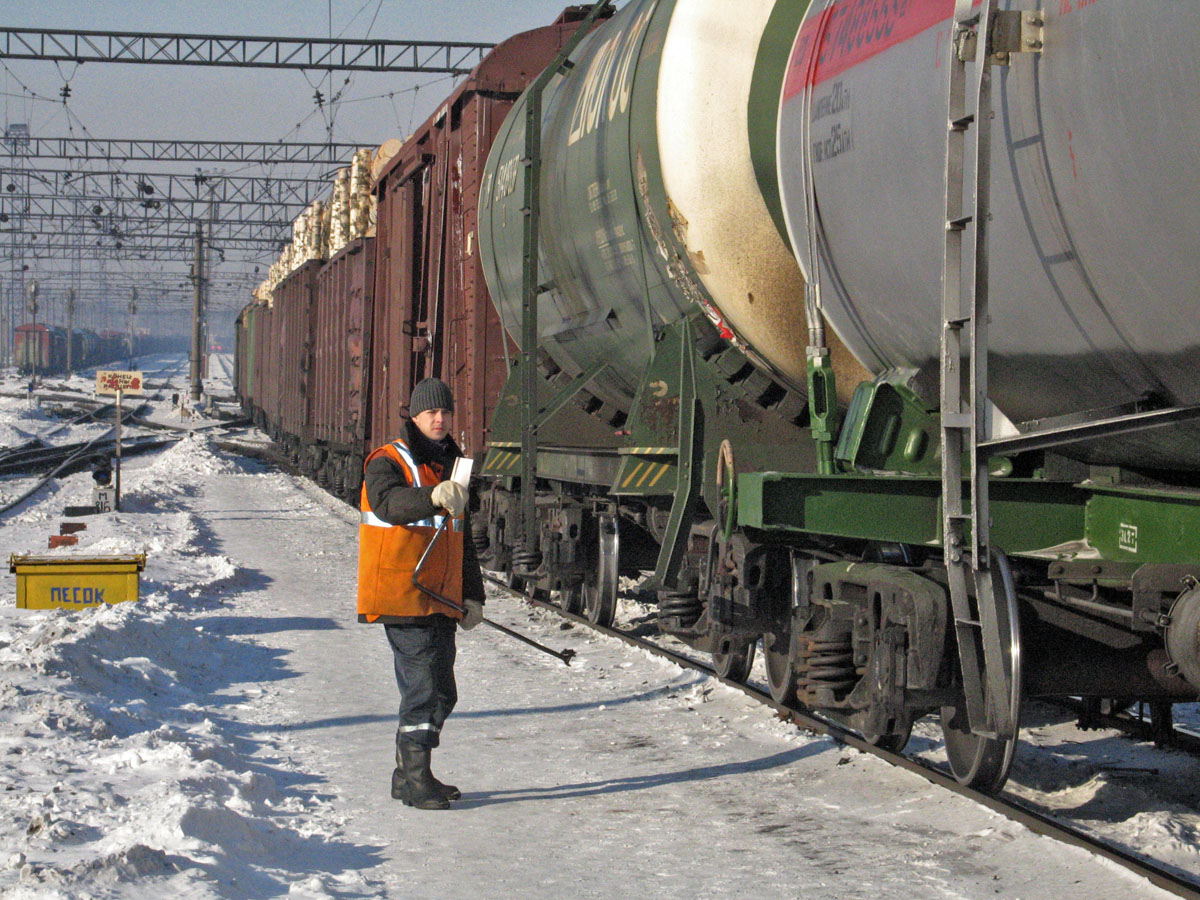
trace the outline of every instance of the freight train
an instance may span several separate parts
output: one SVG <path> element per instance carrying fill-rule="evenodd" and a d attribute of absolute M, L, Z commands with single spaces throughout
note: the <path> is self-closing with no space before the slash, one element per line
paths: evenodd
<path fill-rule="evenodd" d="M 73 329 L 68 337 L 67 329 L 35 323 L 17 325 L 13 334 L 13 348 L 15 364 L 22 375 L 64 374 L 70 370 L 79 370 L 129 358 L 128 339 L 123 333 L 109 332 L 97 333 L 87 329 Z M 68 340 L 72 345 L 68 355 Z"/>
<path fill-rule="evenodd" d="M 352 397 L 327 407 L 326 417 L 356 413 L 349 463 L 394 434 L 394 414 L 416 379 L 433 374 L 474 386 L 482 410 L 459 433 L 470 455 L 482 456 L 472 539 L 486 564 L 600 623 L 613 620 L 621 576 L 637 576 L 657 604 L 659 629 L 712 656 L 723 676 L 745 679 L 760 645 L 772 695 L 828 716 L 877 743 L 902 748 L 917 717 L 939 714 L 951 769 L 961 782 L 996 791 L 1011 768 L 1024 698 L 1078 696 L 1092 703 L 1149 701 L 1157 727 L 1169 728 L 1172 704 L 1200 697 L 1200 330 L 1192 317 L 1200 273 L 1200 148 L 1178 141 L 1170 158 L 1144 152 L 1165 121 L 1197 124 L 1195 22 L 1168 3 L 1060 2 L 1043 9 L 1030 0 L 745 0 L 629 0 L 614 16 L 583 19 L 578 34 L 523 97 L 492 109 L 495 132 L 445 153 L 437 139 L 472 102 L 460 87 L 379 185 L 381 217 L 391 185 L 408 185 L 401 228 L 374 243 L 375 297 L 347 328 L 299 339 L 294 378 L 275 374 L 283 402 L 312 403 L 313 348 L 330 339 L 350 361 Z M 283 373 L 287 328 L 321 328 L 302 316 L 278 323 L 252 363 Z M 309 412 L 293 429 L 268 414 L 268 425 L 298 447 L 319 448 Z M 476 344 L 452 356 L 454 310 L 474 310 Z M 406 279 L 381 292 L 383 259 Z M 239 331 L 239 364 L 249 366 L 249 328 Z M 576 9 L 556 26 L 560 40 L 583 15 Z M 347 500 L 360 478 L 342 466 Z"/>

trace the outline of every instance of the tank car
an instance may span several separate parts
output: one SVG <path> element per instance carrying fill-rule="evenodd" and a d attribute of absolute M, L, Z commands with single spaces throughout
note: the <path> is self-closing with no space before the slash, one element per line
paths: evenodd
<path fill-rule="evenodd" d="M 1157 724 L 1169 724 L 1171 704 L 1200 693 L 1200 491 L 1196 475 L 1197 329 L 1188 313 L 1195 290 L 1200 209 L 1192 146 L 1170 161 L 1144 153 L 1162 110 L 1196 124 L 1194 22 L 1159 2 L 1156 17 L 1120 4 L 924 0 L 903 4 L 858 2 L 631 0 L 515 107 L 491 151 L 480 206 L 479 244 L 491 295 L 521 353 L 501 394 L 488 444 L 476 544 L 485 560 L 599 622 L 613 618 L 619 576 L 654 569 L 643 587 L 657 601 L 659 628 L 714 656 L 719 673 L 744 679 L 760 642 L 773 695 L 829 715 L 877 743 L 903 747 L 917 716 L 940 714 L 951 768 L 962 782 L 997 790 L 1008 776 L 1024 697 L 1068 695 L 1151 703 Z"/>

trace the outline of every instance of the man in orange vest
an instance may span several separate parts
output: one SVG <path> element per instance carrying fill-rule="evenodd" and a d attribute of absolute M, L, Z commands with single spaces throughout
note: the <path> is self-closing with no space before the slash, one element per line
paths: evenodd
<path fill-rule="evenodd" d="M 449 433 L 454 401 L 448 385 L 436 378 L 421 380 L 412 393 L 404 437 L 374 450 L 366 460 L 361 500 L 358 579 L 358 620 L 383 624 L 393 653 L 395 672 L 401 696 L 395 770 L 392 776 L 391 796 L 419 809 L 445 809 L 462 795 L 458 788 L 438 781 L 430 770 L 431 751 L 439 745 L 441 727 L 458 701 L 454 673 L 456 627 L 471 628 L 481 620 L 485 589 L 472 542 L 465 541 L 468 489 L 448 479 L 454 460 L 462 454 Z M 413 583 L 413 572 L 447 514 L 451 518 L 418 576 L 421 585 L 466 608 L 466 615 L 419 590 Z"/>

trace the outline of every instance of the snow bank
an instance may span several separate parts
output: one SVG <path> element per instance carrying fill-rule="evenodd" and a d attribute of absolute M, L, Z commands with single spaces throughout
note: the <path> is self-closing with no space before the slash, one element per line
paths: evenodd
<path fill-rule="evenodd" d="M 336 879 L 319 873 L 339 824 L 322 798 L 294 788 L 308 779 L 273 760 L 256 758 L 227 711 L 263 693 L 255 686 L 275 663 L 232 624 L 232 604 L 256 576 L 239 572 L 190 503 L 208 477 L 262 472 L 213 450 L 203 438 L 191 437 L 148 460 L 126 460 L 122 512 L 90 519 L 78 546 L 62 555 L 144 552 L 148 557 L 140 602 L 75 611 L 4 611 L 0 618 L 0 868 L 0 893 L 9 898 L 110 897 L 330 897 Z M 4 550 L 45 552 L 45 535 L 54 532 L 63 504 L 82 502 L 91 490 L 87 473 L 71 476 L 4 521 Z M 18 442 L 59 422 L 20 401 L 2 401 L 0 443 Z M 3 578 L 6 595 L 12 597 L 12 577 Z"/>

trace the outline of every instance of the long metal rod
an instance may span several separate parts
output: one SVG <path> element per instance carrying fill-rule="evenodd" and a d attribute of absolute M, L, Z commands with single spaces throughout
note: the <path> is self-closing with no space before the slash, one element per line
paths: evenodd
<path fill-rule="evenodd" d="M 420 583 L 419 576 L 433 548 L 447 528 L 450 517 L 444 517 L 415 567 L 412 578 L 413 586 L 437 602 L 465 615 L 467 611 L 465 606 L 448 598 Z M 571 658 L 575 655 L 575 651 L 569 648 L 562 651 L 556 651 L 530 638 L 487 618 L 482 618 L 481 621 L 509 636 L 559 659 L 569 667 Z"/>

